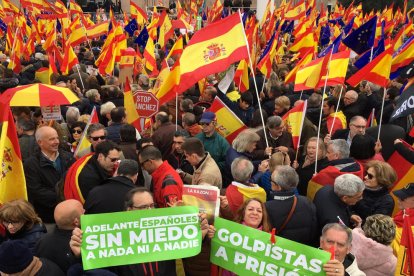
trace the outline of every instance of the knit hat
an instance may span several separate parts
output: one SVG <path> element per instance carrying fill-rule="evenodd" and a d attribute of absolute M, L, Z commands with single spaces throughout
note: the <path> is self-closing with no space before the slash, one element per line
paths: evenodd
<path fill-rule="evenodd" d="M 10 240 L 3 242 L 0 246 L 0 270 L 2 273 L 11 274 L 20 272 L 24 270 L 33 260 L 33 256 L 27 245 L 24 241 L 18 240 Z"/>

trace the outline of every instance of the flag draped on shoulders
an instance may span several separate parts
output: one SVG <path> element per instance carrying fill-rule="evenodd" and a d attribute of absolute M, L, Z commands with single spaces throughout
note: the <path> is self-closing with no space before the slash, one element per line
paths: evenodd
<path fill-rule="evenodd" d="M 16 128 L 14 123 L 14 119 L 11 111 L 8 106 L 4 105 L 0 106 L 4 108 L 2 114 L 2 121 L 1 119 L 2 126 L 0 140 L 0 164 L 2 167 L 0 177 L 0 205 L 15 199 L 27 199 L 26 183 L 24 174 L 21 154 L 17 136 Z"/>
<path fill-rule="evenodd" d="M 72 199 L 74 199 L 80 201 L 83 205 L 85 201 L 85 199 L 81 192 L 78 181 L 79 174 L 93 155 L 94 154 L 89 154 L 79 159 L 74 163 L 72 165 L 68 170 L 65 180 L 64 187 L 64 196 L 65 200 Z"/>

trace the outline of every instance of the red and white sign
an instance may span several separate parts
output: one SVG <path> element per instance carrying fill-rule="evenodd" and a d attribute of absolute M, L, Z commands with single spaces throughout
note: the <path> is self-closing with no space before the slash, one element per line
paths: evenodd
<path fill-rule="evenodd" d="M 138 91 L 133 94 L 133 96 L 134 100 L 137 111 L 140 117 L 144 118 L 148 118 L 151 117 L 157 113 L 159 108 L 159 100 L 150 92 L 142 91 Z"/>

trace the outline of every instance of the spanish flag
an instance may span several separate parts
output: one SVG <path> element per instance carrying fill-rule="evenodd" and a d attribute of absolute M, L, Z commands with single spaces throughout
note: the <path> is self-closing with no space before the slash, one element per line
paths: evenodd
<path fill-rule="evenodd" d="M 126 80 L 124 91 L 124 107 L 125 107 L 127 123 L 133 125 L 136 129 L 140 129 L 139 122 L 139 117 L 135 104 L 132 93 L 128 77 Z"/>
<path fill-rule="evenodd" d="M 99 123 L 98 115 L 97 115 L 96 111 L 96 107 L 94 107 L 90 115 L 89 121 L 88 122 L 83 132 L 78 144 L 74 153 L 75 158 L 79 158 L 78 154 L 85 149 L 90 147 L 91 146 L 91 142 L 88 140 L 86 136 L 87 130 L 91 124 L 94 124 Z"/>
<path fill-rule="evenodd" d="M 287 20 L 295 20 L 300 19 L 305 17 L 306 13 L 306 9 L 305 2 L 302 0 L 296 6 L 289 10 L 285 13 L 284 18 Z"/>
<path fill-rule="evenodd" d="M 215 112 L 217 120 L 216 131 L 222 136 L 231 144 L 237 135 L 243 130 L 247 128 L 244 124 L 218 97 L 216 97 L 208 111 Z"/>
<path fill-rule="evenodd" d="M 266 202 L 266 193 L 264 189 L 256 184 L 254 184 L 251 186 L 247 186 L 236 182 L 232 182 L 232 184 L 227 187 L 226 192 L 226 196 L 228 200 L 229 207 L 234 215 L 235 215 L 242 204 L 247 200 L 251 198 L 258 198 L 262 203 Z"/>
<path fill-rule="evenodd" d="M 248 51 L 244 35 L 244 29 L 238 14 L 234 14 L 224 19 L 210 25 L 196 32 L 183 52 L 179 60 L 180 65 L 176 64 L 172 70 L 167 80 L 162 85 L 158 94 L 160 95 L 160 105 L 175 97 L 177 93 L 181 93 L 189 88 L 199 80 L 209 75 L 224 71 L 232 64 L 242 59 L 248 58 Z"/>
<path fill-rule="evenodd" d="M 184 47 L 183 40 L 183 38 L 180 34 L 180 37 L 178 38 L 169 52 L 166 58 L 166 60 L 167 62 L 169 58 L 177 55 L 181 55 L 183 51 Z"/>
<path fill-rule="evenodd" d="M 92 152 L 91 154 L 84 156 L 73 163 L 71 167 L 69 168 L 65 179 L 64 188 L 64 196 L 65 200 L 72 199 L 78 200 L 79 201 L 83 204 L 85 203 L 85 199 L 81 192 L 78 181 L 78 177 L 80 173 L 84 167 L 93 155 Z"/>
<path fill-rule="evenodd" d="M 99 37 L 107 34 L 108 32 L 109 23 L 106 20 L 105 22 L 99 23 L 87 28 L 86 33 L 88 38 L 90 39 Z"/>
<path fill-rule="evenodd" d="M 414 61 L 414 39 L 410 38 L 404 45 L 402 45 L 398 52 L 393 56 L 391 66 L 391 78 L 393 79 L 399 76 L 399 71 L 403 68 L 407 66 L 413 61 Z"/>
<path fill-rule="evenodd" d="M 63 61 L 61 65 L 61 70 L 62 74 L 66 75 L 68 74 L 70 69 L 72 69 L 76 64 L 80 64 L 79 63 L 78 59 L 72 47 L 69 43 L 69 39 L 66 43 L 65 48 Z"/>
<path fill-rule="evenodd" d="M 136 3 L 131 0 L 130 1 L 130 9 L 131 17 L 136 19 L 138 25 L 143 25 L 148 22 L 148 18 L 146 12 L 139 7 Z"/>
<path fill-rule="evenodd" d="M 300 136 L 302 131 L 303 124 L 305 117 L 307 106 L 307 101 L 305 101 L 300 104 L 294 107 L 285 114 L 282 118 L 286 125 L 287 125 L 291 127 L 291 131 L 293 142 L 293 146 L 295 150 L 299 147 L 300 140 Z"/>
<path fill-rule="evenodd" d="M 160 18 L 160 26 L 159 37 L 158 42 L 162 50 L 165 46 L 168 40 L 174 33 L 174 29 L 173 29 L 171 21 L 165 10 L 164 10 Z"/>
<path fill-rule="evenodd" d="M 3 105 L 4 108 L 2 114 L 2 126 L 0 140 L 0 163 L 2 166 L 0 177 L 0 205 L 6 202 L 16 199 L 27 199 L 26 183 L 23 168 L 21 155 L 13 116 L 11 111 L 8 106 Z"/>
<path fill-rule="evenodd" d="M 51 84 L 50 81 L 50 77 L 52 72 L 50 72 L 49 68 L 43 67 L 39 69 L 35 72 L 35 79 L 39 80 L 41 83 L 46 84 Z"/>
<path fill-rule="evenodd" d="M 76 46 L 82 43 L 87 41 L 88 39 L 86 35 L 86 28 L 80 25 L 73 29 L 69 38 L 69 42 L 72 47 Z"/>
<path fill-rule="evenodd" d="M 240 92 L 244 92 L 248 90 L 249 88 L 249 82 L 248 69 L 248 65 L 246 59 L 242 59 L 244 60 L 241 60 L 237 68 L 234 76 L 234 80 L 236 85 L 239 89 Z"/>
<path fill-rule="evenodd" d="M 146 47 L 145 47 L 143 55 L 146 61 L 145 62 L 145 67 L 150 71 L 155 71 L 153 70 L 157 68 L 155 57 L 155 47 L 154 42 L 150 37 L 147 41 Z"/>
<path fill-rule="evenodd" d="M 327 86 L 334 86 L 338 84 L 343 84 L 345 81 L 345 79 L 348 67 L 350 55 L 350 51 L 342 51 L 331 56 L 331 60 L 329 63 L 329 67 L 327 81 L 326 78 L 326 74 L 322 74 L 318 87 L 323 87 L 325 84 L 325 80 Z"/>
<path fill-rule="evenodd" d="M 309 50 L 304 56 L 297 64 L 285 77 L 285 83 L 290 83 L 295 81 L 296 75 L 298 71 L 299 70 L 305 67 L 308 63 L 312 61 L 313 55 L 313 51 Z"/>
<path fill-rule="evenodd" d="M 356 87 L 362 80 L 366 80 L 376 84 L 382 87 L 386 87 L 389 81 L 391 70 L 393 48 L 390 47 L 383 52 L 383 53 L 379 55 L 373 60 L 348 79 L 347 81 L 351 86 Z"/>
<path fill-rule="evenodd" d="M 319 82 L 324 74 L 326 74 L 328 60 L 329 56 L 327 56 L 314 60 L 310 62 L 302 68 L 298 70 L 298 71 L 295 77 L 295 82 L 294 91 L 298 91 L 310 89 L 314 89 L 318 86 Z"/>

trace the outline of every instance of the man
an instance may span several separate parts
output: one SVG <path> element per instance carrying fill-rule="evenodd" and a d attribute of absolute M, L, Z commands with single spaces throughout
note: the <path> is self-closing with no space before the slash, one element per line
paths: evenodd
<path fill-rule="evenodd" d="M 364 117 L 358 115 L 351 118 L 349 122 L 349 129 L 342 129 L 338 130 L 332 135 L 332 139 L 345 139 L 350 147 L 354 136 L 358 134 L 365 135 L 365 133 L 367 121 Z M 324 141 L 327 142 L 331 139 L 329 134 L 325 137 Z"/>
<path fill-rule="evenodd" d="M 404 219 L 407 219 L 412 231 L 413 231 L 414 221 L 414 182 L 407 184 L 404 188 L 394 191 L 393 193 L 397 198 L 398 202 L 398 206 L 400 210 L 393 218 L 396 225 L 396 235 L 394 240 L 391 245 L 393 249 L 394 254 L 397 258 L 397 269 L 398 275 L 410 275 L 402 272 L 407 264 L 407 251 L 404 245 L 401 244 L 402 237 L 404 224 Z"/>
<path fill-rule="evenodd" d="M 120 149 L 116 144 L 111 141 L 103 141 L 97 145 L 94 154 L 79 160 L 69 169 L 68 174 L 65 180 L 64 191 L 65 199 L 69 199 L 71 198 L 76 199 L 84 203 L 87 198 L 90 191 L 94 188 L 100 185 L 108 178 L 114 174 L 115 164 L 120 158 Z"/>
<path fill-rule="evenodd" d="M 159 207 L 167 207 L 182 199 L 183 182 L 178 174 L 168 162 L 162 160 L 162 155 L 159 149 L 154 146 L 145 146 L 139 153 L 138 157 L 140 166 L 152 176 L 152 181 L 153 185 L 152 188 L 156 202 Z"/>
<path fill-rule="evenodd" d="M 106 128 L 107 135 L 107 139 L 112 141 L 118 144 L 121 142 L 120 135 L 120 130 L 122 126 L 126 123 L 126 115 L 125 108 L 123 107 L 117 107 L 113 109 L 112 109 L 110 113 L 111 119 L 111 124 L 107 127 Z"/>
<path fill-rule="evenodd" d="M 294 241 L 312 246 L 316 244 L 318 227 L 316 215 L 316 209 L 312 202 L 304 196 L 295 196 L 295 190 L 299 181 L 299 177 L 295 170 L 289 166 L 286 165 L 282 166 L 277 166 L 271 176 L 272 190 L 271 194 L 272 200 L 266 202 L 266 209 L 269 216 L 272 227 L 277 229 L 277 235 Z"/>
<path fill-rule="evenodd" d="M 358 100 L 358 94 L 355 90 L 350 90 L 345 93 L 343 101 L 343 107 L 342 109 L 345 116 L 346 116 L 347 122 L 349 122 L 352 117 L 363 114 L 360 112 L 364 109 L 363 107 Z"/>
<path fill-rule="evenodd" d="M 188 174 L 192 175 L 194 171 L 193 167 L 187 160 L 182 149 L 182 146 L 187 138 L 191 137 L 190 136 L 188 132 L 184 130 L 177 130 L 174 134 L 172 148 L 171 152 L 167 158 L 168 163 L 175 169 L 180 173 L 180 177 L 182 173 L 183 175 Z"/>
<path fill-rule="evenodd" d="M 239 158 L 234 159 L 231 165 L 231 171 L 234 181 L 227 187 L 226 192 L 226 197 L 228 201 L 228 206 L 235 217 L 237 211 L 244 201 L 250 198 L 257 198 L 264 203 L 266 200 L 266 194 L 265 190 L 256 184 L 249 183 L 249 179 L 250 179 L 254 169 L 253 163 L 249 160 L 242 157 L 237 157 Z"/>
<path fill-rule="evenodd" d="M 19 118 L 16 122 L 16 127 L 17 133 L 19 138 L 18 139 L 21 153 L 23 162 L 33 155 L 37 147 L 36 140 L 34 135 L 36 128 L 36 126 L 34 122 L 30 120 L 27 120 L 23 118 Z"/>
<path fill-rule="evenodd" d="M 94 152 L 97 145 L 102 142 L 106 140 L 107 132 L 105 128 L 102 124 L 96 123 L 94 124 L 90 124 L 88 128 L 87 127 L 86 137 L 91 144 L 91 146 L 77 153 L 76 158 L 80 158 Z"/>
<path fill-rule="evenodd" d="M 79 201 L 72 199 L 61 202 L 57 205 L 54 211 L 54 216 L 56 224 L 54 231 L 43 236 L 39 241 L 36 247 L 36 256 L 46 258 L 57 264 L 63 271 L 66 274 L 70 266 L 78 262 L 76 258 L 71 253 L 69 242 L 72 234 L 72 230 L 76 227 L 80 227 L 80 217 L 85 212 L 82 205 Z"/>
<path fill-rule="evenodd" d="M 187 112 L 185 112 L 182 116 L 182 125 L 185 130 L 189 132 L 189 134 L 193 137 L 198 134 L 201 133 L 202 130 L 200 126 L 197 122 L 196 117 L 193 113 Z"/>
<path fill-rule="evenodd" d="M 121 161 L 117 170 L 117 176 L 109 178 L 100 185 L 92 189 L 89 193 L 84 205 L 86 215 L 87 214 L 93 214 L 115 212 L 120 212 L 124 210 L 124 200 L 127 193 L 131 190 L 136 187 L 134 183 L 135 183 L 138 177 L 138 163 L 134 160 L 128 159 Z"/>
<path fill-rule="evenodd" d="M 350 229 L 345 226 L 338 223 L 329 223 L 324 226 L 322 230 L 322 235 L 320 239 L 320 248 L 326 251 L 331 252 L 333 247 L 335 251 L 335 257 L 322 266 L 327 276 L 343 275 L 356 276 L 365 276 L 365 273 L 358 268 L 357 261 L 354 256 L 350 253 L 352 241 L 352 233 Z"/>
<path fill-rule="evenodd" d="M 364 182 L 357 176 L 350 174 L 343 174 L 345 175 L 338 176 L 335 181 L 334 186 L 326 186 L 320 189 L 316 194 L 314 199 L 314 203 L 316 207 L 317 215 L 320 228 L 321 230 L 326 223 L 336 223 L 338 222 L 347 226 L 348 227 L 361 225 L 362 219 L 356 215 L 352 215 L 349 207 L 356 204 L 363 196 L 363 191 L 365 188 Z"/>
<path fill-rule="evenodd" d="M 162 111 L 155 115 L 155 126 L 156 130 L 154 132 L 152 136 L 152 140 L 155 146 L 161 151 L 162 155 L 162 159 L 165 160 L 168 156 L 170 152 L 175 131 L 183 128 L 174 124 L 170 121 L 169 115 L 166 112 Z"/>
<path fill-rule="evenodd" d="M 268 159 L 271 154 L 277 151 L 280 151 L 289 154 L 290 159 L 294 161 L 295 153 L 293 147 L 293 143 L 292 136 L 289 132 L 285 131 L 285 126 L 281 117 L 279 116 L 272 116 L 267 119 L 266 128 L 256 131 L 260 138 L 253 153 L 255 160 L 259 160 Z M 265 130 L 267 138 L 268 146 L 266 143 L 265 134 Z"/>
<path fill-rule="evenodd" d="M 327 98 L 325 98 L 323 104 L 323 108 L 322 110 L 324 118 L 326 118 L 326 133 L 331 135 L 332 136 L 337 130 L 342 129 L 346 129 L 347 125 L 346 117 L 345 116 L 341 110 L 340 109 L 337 113 L 336 110 L 338 104 L 338 100 L 335 97 L 331 96 Z"/>
<path fill-rule="evenodd" d="M 364 171 L 363 166 L 359 163 L 353 158 L 349 156 L 350 152 L 349 146 L 345 140 L 341 139 L 336 139 L 328 142 L 326 153 L 326 157 L 328 160 L 322 169 L 315 175 L 312 178 L 309 182 L 307 196 L 312 199 L 317 191 L 319 189 L 324 186 L 332 186 L 334 182 L 336 177 L 345 174 L 352 174 L 358 177 L 362 180 L 364 176 Z"/>
<path fill-rule="evenodd" d="M 29 200 L 34 207 L 36 212 L 45 224 L 54 223 L 53 211 L 57 204 L 56 184 L 62 177 L 74 161 L 72 155 L 66 152 L 59 150 L 59 138 L 55 129 L 47 126 L 43 126 L 36 131 L 35 138 L 40 150 L 35 154 L 28 158 L 24 163 L 24 167 L 28 197 Z"/>
<path fill-rule="evenodd" d="M 230 146 L 226 139 L 216 132 L 217 119 L 215 113 L 208 111 L 202 114 L 199 124 L 200 124 L 202 128 L 202 132 L 194 136 L 199 139 L 203 144 L 206 151 L 210 153 L 211 156 L 214 160 L 220 169 L 222 176 L 225 168 L 226 153 Z"/>
<path fill-rule="evenodd" d="M 193 174 L 185 174 L 184 178 L 184 182 L 193 185 L 201 185 L 206 184 L 215 186 L 221 189 L 222 185 L 222 177 L 219 169 L 216 163 L 209 153 L 204 151 L 204 147 L 201 141 L 194 137 L 186 139 L 182 146 L 183 151 L 187 161 L 193 166 L 194 170 Z"/>

